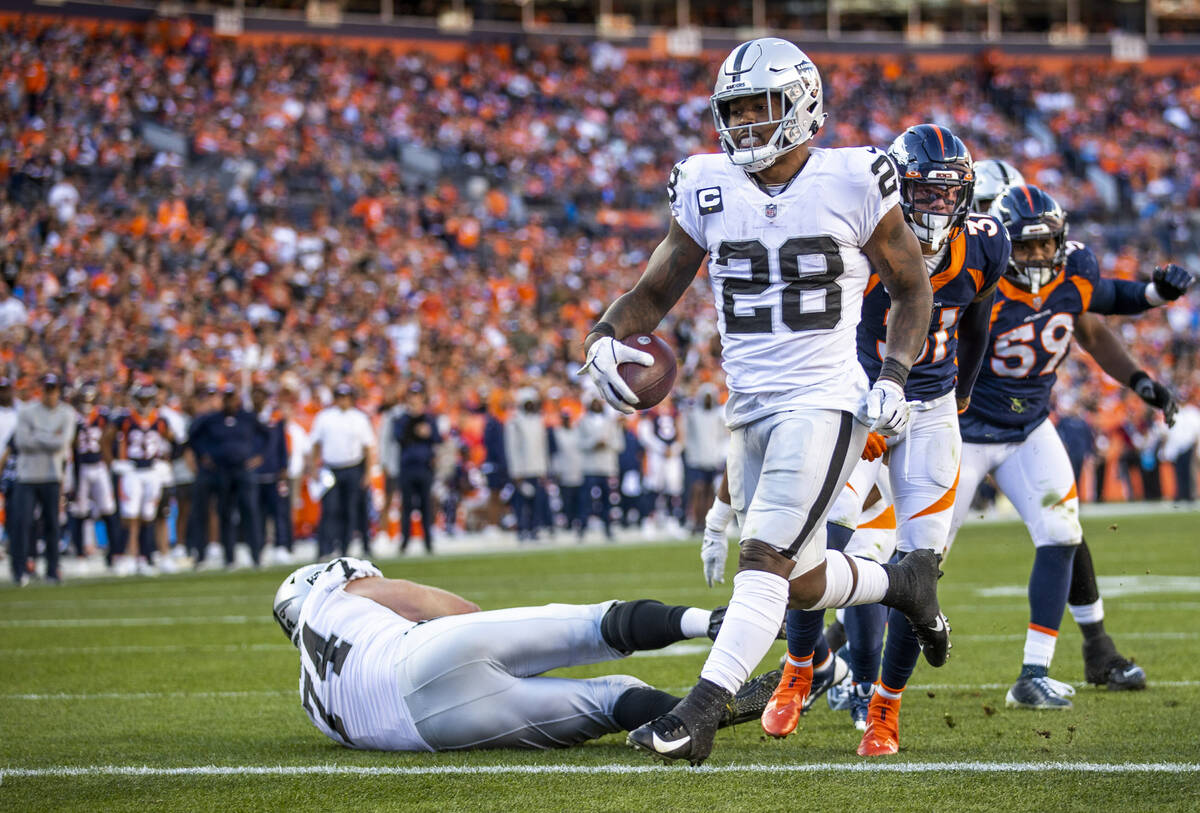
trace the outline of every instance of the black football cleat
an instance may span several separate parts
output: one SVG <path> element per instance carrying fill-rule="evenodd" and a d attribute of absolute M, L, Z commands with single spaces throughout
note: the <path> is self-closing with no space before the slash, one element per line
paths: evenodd
<path fill-rule="evenodd" d="M 1083 655 L 1085 667 L 1085 678 L 1088 683 L 1099 686 L 1106 686 L 1110 691 L 1139 690 L 1146 688 L 1146 676 L 1143 668 L 1125 658 L 1117 651 L 1114 643 L 1108 634 L 1092 640 L 1085 640 L 1083 644 Z"/>
<path fill-rule="evenodd" d="M 724 716 L 720 723 L 720 728 L 760 719 L 763 711 L 779 683 L 783 670 L 776 669 L 762 674 L 748 681 L 729 702 L 726 707 Z"/>
<path fill-rule="evenodd" d="M 937 594 L 937 581 L 942 574 L 939 568 L 939 557 L 927 548 L 908 553 L 899 563 L 883 565 L 889 576 L 889 586 L 881 603 L 902 612 L 910 623 L 926 660 L 931 666 L 940 667 L 945 664 L 952 646 L 949 635 L 951 628 L 946 617 L 940 611 Z"/>
<path fill-rule="evenodd" d="M 732 693 L 701 677 L 695 688 L 668 713 L 639 727 L 627 735 L 627 744 L 634 749 L 652 754 L 665 760 L 686 760 L 693 766 L 700 766 L 711 753 L 715 734 L 726 715 L 728 706 L 734 699 Z"/>
<path fill-rule="evenodd" d="M 826 627 L 824 631 L 826 642 L 830 650 L 836 652 L 841 649 L 848 642 L 843 623 L 836 619 Z"/>

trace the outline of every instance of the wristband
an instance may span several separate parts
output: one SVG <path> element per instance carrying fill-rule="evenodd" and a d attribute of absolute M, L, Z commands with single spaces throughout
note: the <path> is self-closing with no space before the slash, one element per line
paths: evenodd
<path fill-rule="evenodd" d="M 615 338 L 616 332 L 614 327 L 609 323 L 605 321 L 601 321 L 592 327 L 588 335 L 597 334 L 611 338 Z"/>
<path fill-rule="evenodd" d="M 1136 370 L 1131 376 L 1127 385 L 1132 389 L 1136 390 L 1138 384 L 1142 381 L 1150 378 L 1148 374 L 1143 370 Z"/>
<path fill-rule="evenodd" d="M 897 384 L 902 390 L 905 388 L 910 369 L 894 357 L 888 356 L 883 362 L 877 381 L 888 380 L 892 381 Z"/>

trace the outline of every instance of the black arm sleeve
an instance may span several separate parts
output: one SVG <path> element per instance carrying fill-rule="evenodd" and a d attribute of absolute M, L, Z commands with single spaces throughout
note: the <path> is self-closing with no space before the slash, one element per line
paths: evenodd
<path fill-rule="evenodd" d="M 1107 315 L 1128 315 L 1141 313 L 1153 307 L 1145 297 L 1146 283 L 1106 278 L 1099 278 L 1096 283 L 1087 311 Z"/>
<path fill-rule="evenodd" d="M 966 309 L 958 328 L 958 379 L 956 387 L 956 397 L 960 399 L 968 398 L 972 390 L 987 350 L 990 327 L 990 316 L 995 294 L 991 294 L 983 300 L 970 304 Z"/>

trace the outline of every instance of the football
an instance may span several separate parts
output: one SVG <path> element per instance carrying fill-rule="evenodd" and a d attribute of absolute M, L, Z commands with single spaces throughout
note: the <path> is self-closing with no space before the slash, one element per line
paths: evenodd
<path fill-rule="evenodd" d="M 639 399 L 635 406 L 639 410 L 649 409 L 662 401 L 670 392 L 675 382 L 677 367 L 675 355 L 665 341 L 653 334 L 634 334 L 622 339 L 623 343 L 638 350 L 647 352 L 654 356 L 654 363 L 649 367 L 634 363 L 626 363 L 619 365 L 618 372 Z"/>

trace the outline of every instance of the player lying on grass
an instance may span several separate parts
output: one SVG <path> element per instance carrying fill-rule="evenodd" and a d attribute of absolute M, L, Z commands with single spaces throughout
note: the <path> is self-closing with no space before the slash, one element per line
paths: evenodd
<path fill-rule="evenodd" d="M 316 728 L 336 742 L 353 748 L 395 751 L 434 751 L 486 748 L 559 748 L 623 730 L 631 730 L 669 711 L 680 699 L 626 674 L 577 679 L 542 676 L 547 670 L 619 659 L 636 651 L 658 649 L 687 638 L 716 637 L 725 611 L 665 605 L 653 600 L 611 601 L 588 605 L 555 604 L 481 612 L 473 602 L 438 588 L 386 577 L 368 561 L 345 557 L 303 567 L 288 575 L 274 597 L 274 617 L 301 653 L 300 693 L 303 707 Z M 780 677 L 778 671 L 755 677 L 726 703 L 720 724 L 724 726 L 758 718 Z"/>

